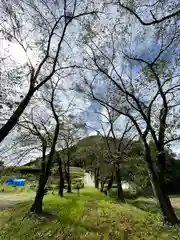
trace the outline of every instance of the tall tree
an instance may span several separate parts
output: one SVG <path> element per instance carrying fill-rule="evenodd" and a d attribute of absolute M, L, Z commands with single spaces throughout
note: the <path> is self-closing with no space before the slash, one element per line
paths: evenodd
<path fill-rule="evenodd" d="M 122 185 L 122 176 L 121 167 L 123 170 L 123 165 L 128 163 L 127 162 L 127 158 L 129 150 L 129 148 L 133 142 L 133 141 L 137 135 L 132 131 L 133 129 L 133 125 L 124 118 L 124 116 L 119 116 L 116 111 L 113 110 L 106 105 L 105 105 L 101 103 L 102 108 L 100 113 L 98 112 L 104 120 L 101 124 L 103 132 L 101 136 L 105 137 L 105 144 L 109 154 L 109 164 L 113 164 L 112 175 L 112 182 L 108 190 L 109 190 L 112 185 L 114 178 L 113 180 L 113 175 L 115 175 L 115 181 L 117 185 L 117 201 L 124 202 L 125 202 Z M 108 101 L 108 97 L 107 95 L 107 99 Z M 103 110 L 104 108 L 105 112 Z"/>
<path fill-rule="evenodd" d="M 174 116 L 173 111 L 176 111 L 179 102 L 178 95 L 179 89 L 178 76 L 178 51 L 177 46 L 179 39 L 179 31 L 175 23 L 170 30 L 167 25 L 162 29 L 152 29 L 156 32 L 154 38 L 157 39 L 159 45 L 156 52 L 148 56 L 141 49 L 136 53 L 133 45 L 128 44 L 129 39 L 125 39 L 123 44 L 118 37 L 120 31 L 116 24 L 112 29 L 111 39 L 107 42 L 103 42 L 99 41 L 100 36 L 93 36 L 89 34 L 86 40 L 87 46 L 90 51 L 86 53 L 89 59 L 87 69 L 92 71 L 91 79 L 87 73 L 84 73 L 84 79 L 87 86 L 89 86 L 94 100 L 106 105 L 116 112 L 129 118 L 135 126 L 144 147 L 144 156 L 147 163 L 150 178 L 160 205 L 164 221 L 174 224 L 179 223 L 172 206 L 165 187 L 164 175 L 165 167 L 165 145 L 170 142 L 179 139 L 176 131 L 176 136 L 170 137 L 167 131 L 169 126 L 173 130 L 172 119 Z M 157 172 L 152 160 L 151 151 L 148 144 L 149 134 L 153 138 L 158 150 L 158 158 L 157 160 L 159 164 Z M 107 91 L 111 91 L 112 97 L 111 102 L 108 101 L 103 93 L 100 94 L 97 90 L 100 83 L 105 85 Z M 126 28 L 125 36 L 131 36 L 130 32 L 131 28 Z M 146 36 L 145 28 L 141 31 Z M 129 47 L 134 54 L 130 54 Z M 172 55 L 168 60 L 166 57 Z M 141 35 L 140 32 L 138 39 Z"/>
<path fill-rule="evenodd" d="M 63 162 L 64 168 L 65 176 L 67 183 L 67 192 L 70 193 L 72 192 L 71 181 L 70 168 L 74 146 L 80 138 L 80 126 L 81 126 L 72 115 L 68 115 L 70 116 L 65 116 L 63 121 L 61 123 L 60 133 L 59 138 L 61 149 L 62 147 L 61 154 L 61 158 Z"/>
<path fill-rule="evenodd" d="M 43 101 L 46 107 L 46 116 L 44 122 L 42 115 L 38 116 L 38 111 L 34 112 L 34 115 L 31 114 L 30 118 L 23 119 L 17 124 L 25 129 L 29 131 L 32 135 L 36 136 L 40 140 L 42 147 L 41 172 L 40 175 L 36 194 L 34 202 L 30 210 L 33 212 L 42 213 L 42 203 L 45 192 L 45 188 L 49 177 L 53 160 L 57 151 L 57 143 L 59 134 L 60 124 L 61 119 L 68 110 L 69 109 L 62 109 L 57 100 L 57 88 L 59 93 L 59 89 L 60 77 L 55 82 L 51 81 L 48 85 L 46 83 L 42 96 Z M 52 112 L 49 114 L 48 116 L 48 112 Z"/>

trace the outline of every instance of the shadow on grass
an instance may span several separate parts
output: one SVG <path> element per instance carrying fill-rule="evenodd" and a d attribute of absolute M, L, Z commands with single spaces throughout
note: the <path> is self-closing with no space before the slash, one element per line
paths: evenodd
<path fill-rule="evenodd" d="M 160 211 L 158 204 L 156 202 L 143 200 L 134 200 L 136 201 L 131 201 L 130 204 L 144 211 L 154 213 L 159 213 Z"/>
<path fill-rule="evenodd" d="M 169 194 L 170 198 L 174 199 L 172 198 L 179 198 L 179 202 L 180 200 L 180 195 L 174 195 L 176 194 L 172 195 L 170 195 Z"/>
<path fill-rule="evenodd" d="M 159 204 L 152 200 L 153 199 L 147 200 L 146 199 L 144 200 L 138 199 L 133 201 L 131 200 L 127 202 L 129 203 L 135 207 L 147 212 L 154 213 L 158 213 L 162 212 L 160 210 Z M 174 199 L 171 196 L 172 201 L 171 202 L 174 209 L 178 217 L 180 218 L 180 204 L 179 207 L 178 207 L 176 202 L 172 200 Z M 177 196 L 176 197 L 177 199 Z M 179 200 L 180 202 L 180 199 Z"/>
<path fill-rule="evenodd" d="M 49 212 L 44 211 L 41 213 L 34 213 L 30 212 L 26 213 L 22 220 L 27 219 L 36 219 L 45 221 L 48 220 L 46 221 L 52 220 L 50 221 L 57 219 L 57 215 L 54 214 Z"/>

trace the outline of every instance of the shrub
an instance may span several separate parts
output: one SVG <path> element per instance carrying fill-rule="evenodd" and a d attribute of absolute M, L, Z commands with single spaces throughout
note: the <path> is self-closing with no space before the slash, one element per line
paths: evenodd
<path fill-rule="evenodd" d="M 132 199 L 136 199 L 138 196 L 138 192 L 129 190 L 123 190 L 124 196 L 125 198 Z M 117 189 L 114 188 L 109 191 L 109 195 L 110 197 L 115 199 L 117 196 Z M 104 188 L 104 193 L 106 193 L 105 190 Z"/>
<path fill-rule="evenodd" d="M 124 192 L 124 197 L 130 199 L 136 199 L 138 197 L 138 193 L 135 191 L 127 190 L 122 191 Z"/>
<path fill-rule="evenodd" d="M 73 182 L 73 188 L 77 189 L 77 193 L 79 194 L 79 190 L 83 188 L 84 188 L 84 183 L 82 179 L 76 178 L 78 179 L 74 179 Z"/>

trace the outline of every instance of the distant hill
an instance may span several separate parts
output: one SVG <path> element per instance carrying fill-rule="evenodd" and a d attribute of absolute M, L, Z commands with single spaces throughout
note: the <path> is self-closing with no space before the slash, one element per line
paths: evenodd
<path fill-rule="evenodd" d="M 105 139 L 104 137 L 95 135 L 96 136 L 89 136 L 80 140 L 79 140 L 77 144 L 71 148 L 71 150 L 74 154 L 77 150 L 78 151 L 83 148 L 83 149 L 86 148 L 95 146 L 100 145 L 104 145 L 105 143 Z M 40 168 L 41 160 L 41 158 L 38 158 L 34 160 L 29 162 L 30 163 L 26 163 L 24 166 L 36 168 Z M 56 162 L 56 160 L 54 160 L 54 163 L 53 166 Z M 61 151 L 60 152 L 61 154 Z"/>
<path fill-rule="evenodd" d="M 107 150 L 107 141 L 105 137 L 98 135 L 92 135 L 94 136 L 89 136 L 82 139 L 78 141 L 78 143 L 72 147 L 70 149 L 72 155 L 71 166 L 74 167 L 79 167 L 83 168 L 84 165 L 83 164 L 84 159 L 91 154 L 92 155 L 96 156 L 96 154 L 98 150 L 102 152 L 106 150 Z M 39 168 L 40 170 L 41 164 L 41 158 L 37 158 L 37 159 L 26 164 L 23 166 L 35 168 Z M 135 148 L 138 152 L 141 147 L 139 146 L 139 142 L 134 142 L 132 143 L 131 144 L 131 150 L 136 152 Z M 113 140 L 110 136 L 109 140 L 109 144 L 113 147 Z M 56 159 L 54 159 L 52 168 L 53 167 L 56 167 L 57 165 Z M 128 139 L 124 139 L 124 142 L 128 141 L 126 140 Z M 67 149 L 63 150 L 66 151 L 66 150 Z M 61 155 L 61 150 L 60 153 Z"/>

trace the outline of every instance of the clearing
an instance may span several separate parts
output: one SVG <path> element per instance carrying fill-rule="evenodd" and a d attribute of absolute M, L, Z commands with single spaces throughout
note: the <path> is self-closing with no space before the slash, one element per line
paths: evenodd
<path fill-rule="evenodd" d="M 10 207 L 18 203 L 32 200 L 34 195 L 32 194 L 30 194 L 26 195 L 28 194 L 12 193 L 0 193 L 0 208 L 1 210 L 5 208 Z"/>

